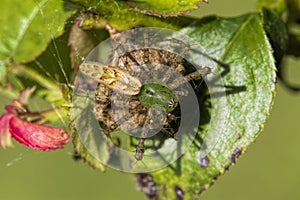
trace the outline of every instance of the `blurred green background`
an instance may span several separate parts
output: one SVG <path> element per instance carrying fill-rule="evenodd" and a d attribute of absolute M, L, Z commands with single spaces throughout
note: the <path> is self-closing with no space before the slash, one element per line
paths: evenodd
<path fill-rule="evenodd" d="M 300 144 L 300 125 L 299 121 L 300 107 L 300 94 L 294 94 L 288 91 L 279 84 L 277 95 L 272 112 L 263 132 L 255 144 L 253 144 L 246 154 L 239 159 L 237 163 L 208 190 L 202 195 L 201 200 L 264 200 L 268 199 L 277 200 L 286 199 L 290 200 L 299 199 L 300 195 Z M 102 173 L 89 167 L 81 162 L 72 161 L 72 148 L 70 143 L 65 149 L 47 153 L 35 151 L 15 143 L 15 148 L 4 150 L 0 148 L 0 175 L 1 179 L 0 188 L 0 199 L 9 200 L 51 200 L 78 200 L 87 199 L 91 200 L 102 199 L 111 199 L 115 200 L 128 199 L 135 200 L 146 199 L 143 194 L 137 191 L 132 175 L 127 174 L 108 169 L 106 173 Z M 208 4 L 201 4 L 200 10 L 193 13 L 196 17 L 211 14 L 217 14 L 221 16 L 236 16 L 255 9 L 255 0 L 236 1 L 232 0 L 223 1 L 219 0 L 213 0 Z M 300 72 L 300 60 L 290 58 L 285 60 L 288 64 L 287 75 L 294 82 L 300 84 L 299 76 Z M 0 113 L 4 112 L 3 108 L 5 104 L 11 103 L 11 99 L 4 99 L 0 94 Z"/>

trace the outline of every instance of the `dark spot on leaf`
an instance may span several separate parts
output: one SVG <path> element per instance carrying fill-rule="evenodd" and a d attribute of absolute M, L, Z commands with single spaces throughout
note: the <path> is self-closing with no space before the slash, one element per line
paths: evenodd
<path fill-rule="evenodd" d="M 231 156 L 231 163 L 234 164 L 235 163 L 237 158 L 242 154 L 242 152 L 241 148 L 237 147 L 238 148 L 235 148 Z"/>
<path fill-rule="evenodd" d="M 241 140 L 241 135 L 239 134 L 238 133 L 236 137 L 238 141 L 240 138 Z"/>
<path fill-rule="evenodd" d="M 209 166 L 210 162 L 210 161 L 207 155 L 203 156 L 203 155 L 199 157 L 197 161 L 199 162 L 197 163 L 201 166 L 199 167 L 206 168 Z"/>
<path fill-rule="evenodd" d="M 223 168 L 227 171 L 228 171 L 231 165 L 232 164 L 229 164 L 227 165 Z"/>
<path fill-rule="evenodd" d="M 201 188 L 200 186 L 199 194 L 200 194 L 206 190 L 206 188 L 207 187 L 203 186 Z"/>
<path fill-rule="evenodd" d="M 174 189 L 175 194 L 176 198 L 176 200 L 183 200 L 184 198 L 184 191 L 182 190 L 183 189 L 178 186 L 175 186 Z"/>
<path fill-rule="evenodd" d="M 148 198 L 152 200 L 154 200 L 158 199 L 157 189 L 157 185 L 156 184 L 153 180 L 153 178 L 150 174 L 144 173 L 139 173 L 141 174 L 137 174 L 137 183 L 140 190 L 145 193 Z"/>
<path fill-rule="evenodd" d="M 214 177 L 213 177 L 212 181 L 213 183 L 216 182 L 221 174 L 218 175 Z"/>
<path fill-rule="evenodd" d="M 80 154 L 76 151 L 74 151 L 73 154 L 73 159 L 76 161 L 80 160 L 81 158 Z"/>

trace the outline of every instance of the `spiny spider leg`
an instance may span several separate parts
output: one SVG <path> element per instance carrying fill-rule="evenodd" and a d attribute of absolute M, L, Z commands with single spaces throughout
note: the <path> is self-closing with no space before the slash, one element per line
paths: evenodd
<path fill-rule="evenodd" d="M 175 70 L 174 69 L 176 70 L 177 66 L 182 64 L 180 63 L 182 62 L 175 63 L 177 64 L 177 65 L 173 67 L 172 65 L 166 72 L 162 80 L 162 81 L 166 83 L 171 79 L 173 78 L 174 73 L 171 73 Z"/>
<path fill-rule="evenodd" d="M 116 121 L 111 125 L 110 129 L 114 130 L 121 124 L 122 124 L 127 121 L 134 115 L 141 111 L 142 110 L 142 106 L 140 105 L 138 105 L 136 109 L 134 111 L 130 111 L 127 115 L 122 116 L 122 118 L 121 118 Z"/>
<path fill-rule="evenodd" d="M 174 43 L 178 44 L 183 45 L 183 50 L 181 54 L 177 54 L 176 59 L 177 57 L 177 56 L 181 56 L 183 58 L 190 49 L 190 45 L 182 41 L 175 38 L 170 38 L 172 39 L 168 39 L 166 40 L 172 42 L 170 43 Z"/>
<path fill-rule="evenodd" d="M 180 91 L 176 90 L 174 91 L 174 95 L 175 94 L 180 98 L 184 96 L 187 96 L 188 94 L 188 90 L 187 90 L 183 88 L 181 88 Z"/>
<path fill-rule="evenodd" d="M 177 134 L 173 131 L 168 131 L 167 128 L 164 128 L 160 130 L 162 133 L 170 137 L 170 138 L 174 138 L 172 139 L 177 140 L 176 135 Z M 174 130 L 171 128 L 169 128 L 169 130 Z"/>
<path fill-rule="evenodd" d="M 81 97 L 87 97 L 85 98 L 89 99 L 93 100 L 95 95 L 95 92 L 93 91 L 88 90 L 88 91 L 81 89 L 79 91 L 75 91 L 77 92 L 73 95 L 76 97 L 76 96 Z"/>
<path fill-rule="evenodd" d="M 179 71 L 180 70 L 176 68 L 180 67 L 182 64 L 182 62 L 184 57 L 189 50 L 190 46 L 187 44 L 181 41 L 174 38 L 170 39 L 167 39 L 167 41 L 169 41 L 173 43 L 177 43 L 178 44 L 183 45 L 183 50 L 180 54 L 176 54 L 175 58 L 174 58 L 176 61 L 176 66 L 172 66 L 166 73 L 166 74 L 163 79 L 164 83 L 165 82 L 169 81 L 172 76 L 172 70 L 176 69 Z"/>
<path fill-rule="evenodd" d="M 145 150 L 144 146 L 145 138 L 141 138 L 140 137 L 139 142 L 136 149 L 135 156 L 136 160 L 138 160 L 138 161 L 143 159 L 143 155 Z"/>
<path fill-rule="evenodd" d="M 122 41 L 122 43 L 118 42 L 116 38 L 119 38 L 118 37 L 114 38 L 114 39 L 117 46 L 114 48 L 115 56 L 114 54 L 114 59 L 116 59 L 116 61 L 114 61 L 114 64 L 117 68 L 119 65 L 119 59 L 121 59 L 125 67 L 129 70 L 131 69 L 131 67 L 127 60 L 124 58 L 128 57 L 135 65 L 139 66 L 140 64 L 134 57 L 133 55 L 132 57 L 131 51 L 127 51 L 124 47 L 123 44 L 127 44 L 130 43 L 126 41 Z M 125 40 L 127 39 L 125 38 L 124 38 Z M 125 54 L 126 56 L 126 57 L 124 56 Z M 119 49 L 121 50 L 118 50 Z"/>
<path fill-rule="evenodd" d="M 146 30 L 144 33 L 143 31 L 143 35 L 144 47 L 148 47 L 149 45 L 149 34 Z"/>
<path fill-rule="evenodd" d="M 192 80 L 198 80 L 202 79 L 207 75 L 210 73 L 211 73 L 211 68 L 207 67 L 204 67 L 200 69 L 185 76 L 185 78 L 177 81 L 178 82 L 174 82 L 170 87 L 171 89 L 175 89 L 179 87 L 179 86 Z"/>
<path fill-rule="evenodd" d="M 173 114 L 169 113 L 168 116 L 167 122 L 164 126 L 160 131 L 161 132 L 164 134 L 165 134 L 174 139 L 177 140 L 176 136 L 176 132 L 173 128 L 169 123 L 172 121 L 175 121 L 176 122 L 178 118 L 179 118 L 181 117 L 177 117 Z"/>
<path fill-rule="evenodd" d="M 125 35 L 122 34 L 114 28 L 109 25 L 107 25 L 106 28 L 109 32 L 111 36 L 112 44 L 112 46 L 114 54 L 111 62 L 112 66 L 116 67 L 120 67 L 120 62 L 119 64 L 120 58 L 127 69 L 130 69 L 130 65 L 125 61 L 123 56 L 125 52 L 129 52 L 132 51 L 128 49 L 126 50 L 123 45 L 124 44 L 132 44 L 132 41 L 130 41 L 131 38 L 126 37 L 126 33 Z M 137 65 L 139 65 L 138 61 L 131 55 L 128 55 L 128 58 L 129 56 L 132 62 L 133 62 Z"/>
<path fill-rule="evenodd" d="M 211 68 L 209 67 L 204 67 L 200 69 L 199 69 L 196 71 L 185 76 L 185 77 L 188 81 L 193 80 L 200 80 L 202 77 L 202 79 L 207 75 L 211 73 Z"/>
<path fill-rule="evenodd" d="M 170 49 L 170 44 L 176 44 L 183 45 L 184 49 L 183 47 L 184 50 L 182 54 L 183 55 L 189 50 L 189 46 L 191 46 L 182 41 L 178 39 L 174 38 L 170 38 L 163 40 L 166 41 L 170 42 L 168 46 Z"/>
<path fill-rule="evenodd" d="M 151 118 L 150 120 L 148 116 L 145 122 L 141 136 L 139 140 L 139 142 L 137 146 L 135 156 L 136 160 L 138 160 L 138 161 L 143 159 L 143 155 L 145 150 L 144 143 L 148 134 L 148 132 L 150 128 Z"/>
<path fill-rule="evenodd" d="M 195 87 L 194 86 L 194 90 L 198 90 L 197 89 L 202 83 L 206 78 L 207 75 L 211 73 L 213 74 L 212 69 L 213 68 L 205 67 L 199 70 L 202 72 L 199 72 L 201 76 L 201 78 L 199 79 L 199 76 L 197 75 L 195 76 L 198 76 L 193 78 L 193 77 L 191 79 Z M 200 80 L 201 79 L 200 83 L 198 83 L 197 86 L 194 82 L 194 80 L 199 80 Z M 190 75 L 192 76 L 194 75 Z"/>

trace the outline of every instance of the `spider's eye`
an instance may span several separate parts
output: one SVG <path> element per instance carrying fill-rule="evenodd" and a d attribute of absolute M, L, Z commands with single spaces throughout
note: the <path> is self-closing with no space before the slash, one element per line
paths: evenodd
<path fill-rule="evenodd" d="M 176 104 L 176 103 L 175 99 L 171 98 L 173 99 L 170 99 L 168 106 L 170 108 L 174 108 Z"/>
<path fill-rule="evenodd" d="M 147 89 L 146 92 L 146 94 L 153 96 L 156 96 L 156 93 L 152 91 Z"/>

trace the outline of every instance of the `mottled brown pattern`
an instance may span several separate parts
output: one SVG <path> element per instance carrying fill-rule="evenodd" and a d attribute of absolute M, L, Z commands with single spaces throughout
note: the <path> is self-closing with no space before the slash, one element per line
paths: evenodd
<path fill-rule="evenodd" d="M 182 57 L 171 52 L 148 48 L 150 49 L 145 49 L 135 50 L 122 56 L 118 61 L 123 62 L 131 74 L 135 74 L 136 73 L 139 78 L 146 81 L 148 77 L 144 77 L 149 73 L 157 73 L 153 76 L 164 79 L 169 82 L 173 83 L 172 77 L 168 77 L 168 74 L 173 75 L 165 71 L 161 71 L 158 66 L 161 64 L 175 68 L 178 71 L 183 74 L 184 68 L 181 63 Z M 113 118 L 112 114 L 111 101 L 113 99 L 112 94 L 113 91 L 103 84 L 99 82 L 96 94 L 96 99 L 94 109 L 96 116 L 99 121 L 103 122 L 105 126 L 104 128 L 109 132 L 118 128 L 125 130 L 135 128 L 138 126 L 144 126 L 148 109 L 141 105 L 137 97 L 137 96 L 126 97 L 130 98 L 129 105 L 129 114 L 127 109 L 122 109 L 122 107 L 119 107 L 120 110 L 114 112 L 118 112 L 122 118 L 123 121 L 127 121 L 129 117 L 133 123 L 126 123 L 126 126 L 122 126 L 121 121 L 116 122 Z M 141 65 L 150 63 L 153 65 L 153 69 L 149 72 L 149 69 L 145 68 Z M 136 65 L 136 61 L 140 65 L 138 66 Z M 164 123 L 168 123 L 167 119 Z"/>
<path fill-rule="evenodd" d="M 125 131 L 137 128 L 138 127 L 147 127 L 150 129 L 159 129 L 162 133 L 171 137 L 175 138 L 181 119 L 174 116 L 180 112 L 180 107 L 167 114 L 165 118 L 161 117 L 157 117 L 157 113 L 153 112 L 149 114 L 148 109 L 139 102 L 138 95 L 128 96 L 130 95 L 120 94 L 114 95 L 114 92 L 102 83 L 99 82 L 96 93 L 96 100 L 94 106 L 94 111 L 97 118 L 102 123 L 102 127 L 108 135 L 112 131 L 118 129 Z M 130 75 L 139 79 L 142 84 L 152 77 L 173 88 L 170 89 L 177 89 L 174 93 L 178 95 L 186 95 L 186 92 L 180 88 L 180 85 L 187 80 L 183 78 L 186 72 L 185 68 L 183 65 L 183 55 L 179 55 L 168 51 L 151 48 L 143 48 L 145 49 L 133 50 L 126 53 L 118 58 L 113 58 L 112 61 L 118 67 L 122 69 L 127 70 Z M 142 160 L 144 151 L 145 151 L 144 142 L 147 137 L 148 131 L 143 129 L 138 136 L 140 139 L 136 147 L 136 153 L 135 158 L 138 160 Z M 185 77 L 189 80 L 195 77 L 200 80 L 201 76 L 196 74 L 190 75 Z M 183 54 L 188 51 L 185 45 L 182 49 Z M 178 72 L 176 77 L 174 71 Z M 119 46 L 116 48 L 123 48 Z M 112 101 L 114 106 L 112 107 Z"/>

